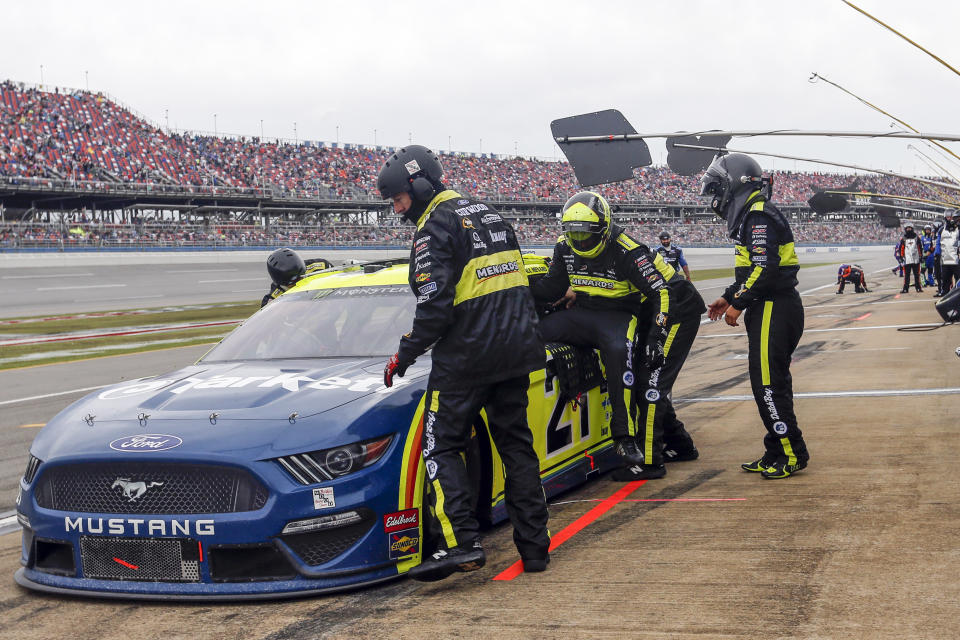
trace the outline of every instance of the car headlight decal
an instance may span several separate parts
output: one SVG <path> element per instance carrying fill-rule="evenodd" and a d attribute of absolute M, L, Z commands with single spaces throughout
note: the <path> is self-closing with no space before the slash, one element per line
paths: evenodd
<path fill-rule="evenodd" d="M 388 448 L 393 435 L 326 449 L 285 456 L 275 459 L 298 483 L 306 485 L 317 484 L 350 474 L 373 464 L 381 458 Z"/>

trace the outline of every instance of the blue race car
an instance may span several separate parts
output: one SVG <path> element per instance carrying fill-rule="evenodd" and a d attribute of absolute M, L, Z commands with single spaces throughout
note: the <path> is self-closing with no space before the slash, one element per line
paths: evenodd
<path fill-rule="evenodd" d="M 425 483 L 420 447 L 429 356 L 422 357 L 390 390 L 383 386 L 382 368 L 402 332 L 411 326 L 416 302 L 407 285 L 408 266 L 386 263 L 327 270 L 308 278 L 248 319 L 193 365 L 165 375 L 117 384 L 83 398 L 49 421 L 34 440 L 16 504 L 23 531 L 19 584 L 40 591 L 127 598 L 203 600 L 279 597 L 325 592 L 395 579 L 417 564 L 436 539 L 423 515 Z M 529 417 L 548 497 L 568 489 L 615 464 L 608 430 L 609 404 L 595 354 L 561 345 L 548 345 L 548 367 L 530 374 Z M 482 414 L 477 416 L 468 467 L 476 481 L 478 519 L 490 524 L 505 520 L 502 467 Z"/>

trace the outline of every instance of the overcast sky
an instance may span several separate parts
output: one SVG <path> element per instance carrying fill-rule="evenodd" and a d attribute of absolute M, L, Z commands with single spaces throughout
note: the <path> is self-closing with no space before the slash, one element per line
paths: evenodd
<path fill-rule="evenodd" d="M 288 138 L 306 139 L 336 141 L 362 144 L 401 145 L 411 139 L 432 148 L 558 157 L 548 126 L 552 119 L 607 108 L 619 108 L 639 132 L 785 128 L 890 131 L 891 120 L 826 84 L 807 82 L 812 72 L 821 74 L 925 132 L 959 133 L 960 76 L 838 0 L 772 1 L 566 1 L 408 2 L 173 1 L 161 2 L 6 2 L 0 52 L 0 78 L 36 83 L 44 84 L 84 88 L 107 93 L 159 125 L 206 131 L 225 133 L 259 135 Z M 934 173 L 905 142 L 782 138 L 734 139 L 730 147 L 814 157 L 924 175 Z M 960 5 L 942 0 L 853 0 L 858 5 L 960 69 Z M 912 143 L 959 176 L 960 167 L 916 142 Z M 794 169 L 793 161 L 758 158 L 765 168 Z M 662 139 L 649 141 L 655 164 L 664 160 Z"/>

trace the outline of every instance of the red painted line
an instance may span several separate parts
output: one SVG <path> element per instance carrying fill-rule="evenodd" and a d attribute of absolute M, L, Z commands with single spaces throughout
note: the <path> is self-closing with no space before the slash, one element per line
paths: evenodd
<path fill-rule="evenodd" d="M 669 502 L 673 501 L 682 502 L 705 502 L 728 501 L 746 501 L 746 498 L 685 498 L 663 499 L 654 499 L 626 499 L 622 502 Z M 599 499 L 592 499 L 587 501 L 599 502 Z"/>
<path fill-rule="evenodd" d="M 239 324 L 241 320 L 225 321 L 208 323 L 192 324 L 117 332 L 62 336 L 30 340 L 20 340 L 0 341 L 0 346 L 22 345 L 63 341 L 68 341 L 89 339 L 122 336 L 161 332 L 226 325 Z"/>
<path fill-rule="evenodd" d="M 855 321 L 858 321 L 863 320 L 871 316 L 873 312 L 869 312 L 859 317 L 855 318 Z"/>
<path fill-rule="evenodd" d="M 137 570 L 140 568 L 137 566 L 120 559 L 114 556 L 113 560 L 118 563 L 124 566 L 133 570 Z"/>
<path fill-rule="evenodd" d="M 894 296 L 894 299 L 899 299 L 901 297 L 901 293 L 900 295 L 899 293 Z"/>
<path fill-rule="evenodd" d="M 199 561 L 203 563 L 203 557 L 202 542 L 198 541 L 199 557 Z"/>
<path fill-rule="evenodd" d="M 554 550 L 609 510 L 618 503 L 622 501 L 634 491 L 647 482 L 647 480 L 639 480 L 630 482 L 555 535 L 551 537 L 550 551 Z M 512 580 L 523 572 L 522 560 L 518 560 L 513 565 L 492 579 L 502 581 Z"/>

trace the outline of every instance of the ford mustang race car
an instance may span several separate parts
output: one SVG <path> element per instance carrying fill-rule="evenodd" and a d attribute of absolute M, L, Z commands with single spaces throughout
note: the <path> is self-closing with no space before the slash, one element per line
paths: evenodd
<path fill-rule="evenodd" d="M 389 390 L 383 384 L 382 367 L 412 322 L 416 302 L 407 285 L 407 266 L 387 262 L 332 269 L 307 278 L 249 318 L 195 364 L 169 374 L 116 384 L 86 396 L 49 421 L 34 440 L 16 504 L 23 534 L 18 584 L 41 591 L 130 598 L 232 599 L 305 595 L 395 579 L 416 565 L 435 540 L 423 511 L 425 484 L 420 449 L 429 356 L 424 356 Z M 547 496 L 554 496 L 615 465 L 608 429 L 609 402 L 594 352 L 548 344 L 548 367 L 530 374 L 529 417 Z M 505 520 L 503 470 L 482 413 L 476 417 L 468 467 L 476 482 L 477 516 L 486 525 Z"/>

